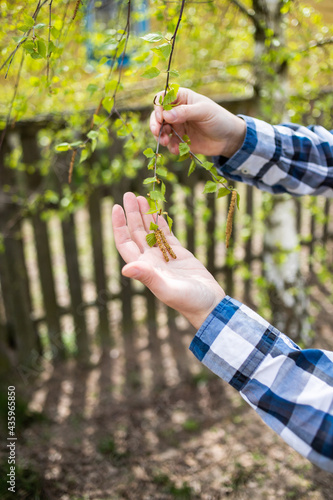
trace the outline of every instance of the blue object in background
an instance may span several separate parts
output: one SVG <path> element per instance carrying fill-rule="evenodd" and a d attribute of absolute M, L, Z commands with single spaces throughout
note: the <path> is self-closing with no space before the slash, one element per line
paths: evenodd
<path fill-rule="evenodd" d="M 117 29 L 119 29 L 119 18 L 124 8 L 124 2 L 120 0 L 91 0 L 87 3 L 85 19 L 86 17 L 86 29 L 88 33 L 94 33 L 98 28 L 98 23 L 102 21 L 105 25 L 110 24 L 110 26 L 106 29 L 111 29 L 113 24 L 108 22 L 113 19 L 114 19 Z M 132 24 L 131 31 L 137 35 L 145 34 L 149 29 L 150 24 L 149 19 L 143 17 L 143 19 Z M 107 53 L 96 57 L 96 48 L 89 37 L 86 43 L 87 57 L 88 61 L 99 61 L 103 56 L 108 57 Z M 148 8 L 148 0 L 134 0 L 132 4 L 132 10 L 140 14 L 146 13 Z M 124 67 L 129 66 L 131 57 L 131 55 L 125 54 L 123 62 Z M 109 58 L 105 64 L 110 65 L 112 64 L 112 60 Z M 118 63 L 122 62 L 122 56 L 118 58 Z M 101 21 L 98 20 L 99 17 Z"/>

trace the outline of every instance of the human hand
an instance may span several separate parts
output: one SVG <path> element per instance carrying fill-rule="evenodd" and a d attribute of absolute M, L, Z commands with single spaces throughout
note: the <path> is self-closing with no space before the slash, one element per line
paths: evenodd
<path fill-rule="evenodd" d="M 122 274 L 127 277 L 139 280 L 153 292 L 155 296 L 167 305 L 183 314 L 194 327 L 198 329 L 210 313 L 224 297 L 225 293 L 207 269 L 195 258 L 193 254 L 184 248 L 174 235 L 170 233 L 167 223 L 160 215 L 157 222 L 178 257 L 166 262 L 161 251 L 158 247 L 149 247 L 146 238 L 151 222 L 155 222 L 155 216 L 147 214 L 150 206 L 144 197 L 137 197 L 132 193 L 125 193 L 124 198 L 125 213 L 121 205 L 114 205 L 112 213 L 112 222 L 116 246 L 126 264 L 122 270 Z"/>
<path fill-rule="evenodd" d="M 172 132 L 170 124 L 181 137 L 185 134 L 191 139 L 191 150 L 195 153 L 199 153 L 207 155 L 222 155 L 227 157 L 231 157 L 242 146 L 246 132 L 246 126 L 245 121 L 229 112 L 210 99 L 191 90 L 184 88 L 180 88 L 175 102 L 177 105 L 172 110 L 164 111 L 161 105 L 155 104 L 150 119 L 150 129 L 154 136 L 158 138 L 161 126 L 164 120 L 165 124 L 160 138 L 160 144 L 167 147 L 174 154 L 179 154 L 179 139 Z M 160 95 L 164 96 L 164 92 L 160 92 L 155 99 L 156 104 Z"/>

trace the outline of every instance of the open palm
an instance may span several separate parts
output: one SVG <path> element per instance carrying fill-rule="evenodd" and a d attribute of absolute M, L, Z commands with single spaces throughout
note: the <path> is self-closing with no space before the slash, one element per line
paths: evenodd
<path fill-rule="evenodd" d="M 148 215 L 149 206 L 147 200 L 143 197 L 137 197 L 132 193 L 125 193 L 124 198 L 125 213 L 121 205 L 115 205 L 112 214 L 112 221 L 116 246 L 126 263 L 122 271 L 124 276 L 140 280 L 144 284 L 163 302 L 183 314 L 197 329 L 209 314 L 222 299 L 225 295 L 222 289 L 205 267 L 187 250 L 183 247 L 174 235 L 170 233 L 167 223 L 162 217 L 158 216 L 158 224 L 166 236 L 178 259 L 170 259 L 169 263 L 165 261 L 162 253 L 158 247 L 149 247 L 146 241 L 146 236 L 149 232 L 150 223 L 155 221 L 152 215 Z"/>

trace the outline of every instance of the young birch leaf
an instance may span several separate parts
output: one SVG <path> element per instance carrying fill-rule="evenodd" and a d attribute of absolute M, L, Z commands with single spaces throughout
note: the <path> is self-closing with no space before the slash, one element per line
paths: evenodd
<path fill-rule="evenodd" d="M 205 194 L 209 193 L 213 193 L 217 191 L 218 187 L 218 185 L 213 181 L 207 181 L 205 185 L 203 193 Z"/>
<path fill-rule="evenodd" d="M 46 46 L 43 40 L 37 40 L 37 50 L 39 55 L 43 58 L 47 57 L 46 56 Z"/>
<path fill-rule="evenodd" d="M 163 194 L 159 191 L 152 191 L 148 194 L 150 194 L 150 198 L 154 201 L 166 201 Z"/>
<path fill-rule="evenodd" d="M 168 170 L 164 167 L 158 167 L 156 171 L 157 174 L 162 177 L 167 177 L 168 175 Z"/>
<path fill-rule="evenodd" d="M 146 235 L 146 240 L 149 246 L 152 247 L 156 244 L 156 237 L 154 233 L 150 233 Z"/>
<path fill-rule="evenodd" d="M 157 181 L 157 178 L 155 177 L 150 177 L 148 178 L 147 178 L 143 180 L 143 184 L 145 185 L 153 183 Z"/>
<path fill-rule="evenodd" d="M 110 114 L 113 108 L 114 104 L 114 99 L 110 97 L 104 97 L 104 99 L 102 101 L 102 105 L 105 110 Z"/>
<path fill-rule="evenodd" d="M 65 143 L 58 144 L 55 149 L 60 152 L 61 151 L 68 151 L 70 148 L 70 144 L 66 142 L 63 142 Z"/>
<path fill-rule="evenodd" d="M 153 158 L 155 156 L 155 152 L 151 149 L 153 148 L 148 148 L 144 150 L 143 153 L 147 158 Z"/>
<path fill-rule="evenodd" d="M 159 33 L 150 33 L 140 37 L 140 38 L 146 41 L 154 43 L 157 42 L 161 41 L 163 38 L 163 36 Z"/>
<path fill-rule="evenodd" d="M 196 167 L 196 164 L 194 160 L 192 160 L 188 171 L 188 176 L 190 176 L 192 174 Z"/>
<path fill-rule="evenodd" d="M 152 222 L 150 224 L 150 230 L 153 230 L 154 231 L 158 229 L 158 225 Z"/>
<path fill-rule="evenodd" d="M 182 156 L 190 152 L 190 148 L 188 144 L 186 143 L 180 143 L 179 146 L 179 152 L 181 156 Z"/>
<path fill-rule="evenodd" d="M 237 201 L 236 202 L 238 210 L 239 210 L 240 206 L 240 196 L 238 192 L 237 194 Z"/>
<path fill-rule="evenodd" d="M 144 78 L 151 79 L 156 77 L 160 74 L 160 70 L 157 69 L 159 68 L 154 67 L 150 67 L 152 68 L 148 68 L 141 76 Z"/>
<path fill-rule="evenodd" d="M 173 223 L 173 219 L 167 215 L 167 220 L 170 232 L 171 232 Z"/>
<path fill-rule="evenodd" d="M 202 167 L 209 171 L 211 170 L 214 165 L 214 164 L 208 161 L 206 161 L 202 163 Z"/>
<path fill-rule="evenodd" d="M 174 70 L 169 70 L 169 73 L 170 77 L 179 77 L 179 73 L 178 71 L 173 69 Z"/>
<path fill-rule="evenodd" d="M 229 195 L 230 191 L 228 188 L 223 187 L 218 190 L 217 198 L 225 197 L 225 196 Z"/>
<path fill-rule="evenodd" d="M 157 54 L 160 58 L 166 59 L 170 56 L 171 50 L 171 45 L 172 44 L 166 43 L 150 50 L 153 50 L 151 51 Z"/>
<path fill-rule="evenodd" d="M 81 163 L 85 161 L 89 156 L 90 152 L 89 154 L 88 148 L 87 150 L 86 148 L 81 151 L 80 162 L 78 163 Z"/>

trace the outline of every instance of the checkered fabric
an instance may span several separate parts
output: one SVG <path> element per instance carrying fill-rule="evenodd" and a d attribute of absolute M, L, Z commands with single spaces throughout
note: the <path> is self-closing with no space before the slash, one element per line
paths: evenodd
<path fill-rule="evenodd" d="M 239 151 L 229 159 L 222 157 L 214 158 L 217 168 L 223 176 L 236 181 L 241 181 L 255 186 L 260 189 L 275 193 L 287 192 L 296 196 L 309 194 L 314 195 L 323 195 L 327 197 L 333 197 L 333 131 L 329 131 L 320 126 L 305 127 L 293 124 L 285 124 L 273 126 L 263 121 L 245 116 L 239 114 L 247 123 L 247 132 L 243 145 Z"/>
<path fill-rule="evenodd" d="M 191 343 L 190 349 L 199 360 L 218 376 L 233 386 L 271 428 L 296 450 L 318 466 L 333 473 L 333 352 L 311 349 L 303 350 L 247 306 L 227 296 L 220 303 L 204 322 Z"/>

